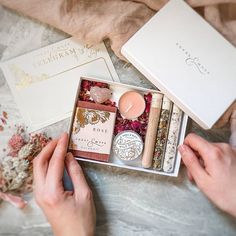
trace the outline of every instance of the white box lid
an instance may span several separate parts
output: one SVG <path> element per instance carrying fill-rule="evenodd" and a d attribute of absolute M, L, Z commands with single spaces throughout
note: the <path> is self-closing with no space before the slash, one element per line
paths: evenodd
<path fill-rule="evenodd" d="M 170 0 L 164 7 L 141 28 L 121 49 L 122 54 L 155 85 L 184 111 L 195 121 L 204 128 L 211 128 L 214 124 L 226 110 L 236 99 L 236 51 L 234 47 L 187 4 L 181 0 Z"/>

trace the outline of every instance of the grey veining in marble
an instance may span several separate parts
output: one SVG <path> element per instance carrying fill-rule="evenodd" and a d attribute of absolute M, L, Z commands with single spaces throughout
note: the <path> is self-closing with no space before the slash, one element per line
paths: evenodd
<path fill-rule="evenodd" d="M 172 178 L 148 174 L 91 164 L 83 164 L 86 173 L 94 193 L 97 211 L 97 235 L 115 235 L 120 236 L 133 235 L 148 236 L 157 235 L 164 236 L 177 235 L 186 236 L 201 236 L 210 235 L 219 236 L 223 235 L 227 236 L 236 235 L 236 220 L 214 207 L 198 189 L 187 180 L 184 167 L 182 167 L 178 178 Z M 63 39 L 68 36 L 54 29 L 17 14 L 0 6 L 0 55 L 1 61 L 6 60 Z M 15 235 L 24 236 L 41 236 L 52 235 L 51 229 L 44 216 L 32 197 L 32 195 L 28 195 L 29 205 L 25 210 L 19 210 L 6 203 L 1 204 L 0 209 L 0 236 L 11 236 Z M 121 61 L 109 50 L 111 56 L 122 82 L 150 88 L 153 87 L 141 74 L 130 65 Z M 0 108 L 8 111 L 10 119 L 8 124 L 12 125 L 23 122 L 9 89 L 1 72 L 0 75 Z M 194 131 L 206 138 L 213 141 L 227 141 L 229 134 L 228 128 L 217 130 L 205 131 L 201 129 L 194 123 L 190 125 L 190 131 Z M 68 127 L 68 120 L 65 120 L 49 127 L 44 130 L 54 137 L 58 135 Z M 0 134 L 0 152 L 6 144 L 7 140 L 11 134 L 11 128 Z M 108 42 L 106 47 L 110 48 Z"/>

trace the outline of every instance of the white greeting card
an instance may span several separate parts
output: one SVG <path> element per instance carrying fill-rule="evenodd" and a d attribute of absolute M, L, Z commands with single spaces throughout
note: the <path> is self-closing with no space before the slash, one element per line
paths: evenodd
<path fill-rule="evenodd" d="M 118 82 L 119 79 L 105 46 L 103 43 L 90 47 L 79 42 L 73 38 L 69 38 L 16 58 L 4 62 L 0 65 L 3 72 L 12 92 L 16 102 L 23 117 L 30 130 L 34 131 L 71 116 L 79 80 L 80 76 L 93 76 L 107 80 Z"/>

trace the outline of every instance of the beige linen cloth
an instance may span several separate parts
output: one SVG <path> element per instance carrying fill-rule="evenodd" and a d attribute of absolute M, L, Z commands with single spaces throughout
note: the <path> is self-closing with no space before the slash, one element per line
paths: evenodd
<path fill-rule="evenodd" d="M 134 1 L 130 0 L 0 0 L 0 4 L 55 27 L 89 44 L 96 44 L 105 39 L 110 39 L 111 46 L 117 56 L 124 60 L 119 50 L 123 44 L 169 0 L 138 0 Z M 185 1 L 197 10 L 207 21 L 229 40 L 232 44 L 236 45 L 236 0 L 187 0 Z M 220 120 L 217 125 L 219 127 L 224 125 L 231 120 L 232 136 L 231 135 L 232 144 L 236 146 L 236 104 L 234 104 L 225 114 Z"/>

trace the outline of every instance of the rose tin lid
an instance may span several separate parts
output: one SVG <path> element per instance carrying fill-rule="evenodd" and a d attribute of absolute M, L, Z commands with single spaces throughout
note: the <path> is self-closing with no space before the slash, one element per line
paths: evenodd
<path fill-rule="evenodd" d="M 187 4 L 181 0 L 170 0 L 164 7 L 141 28 L 122 48 L 122 54 L 155 85 L 184 111 L 195 121 L 204 128 L 211 128 L 214 124 L 226 110 L 235 100 L 236 96 L 236 51 L 234 47 Z"/>

